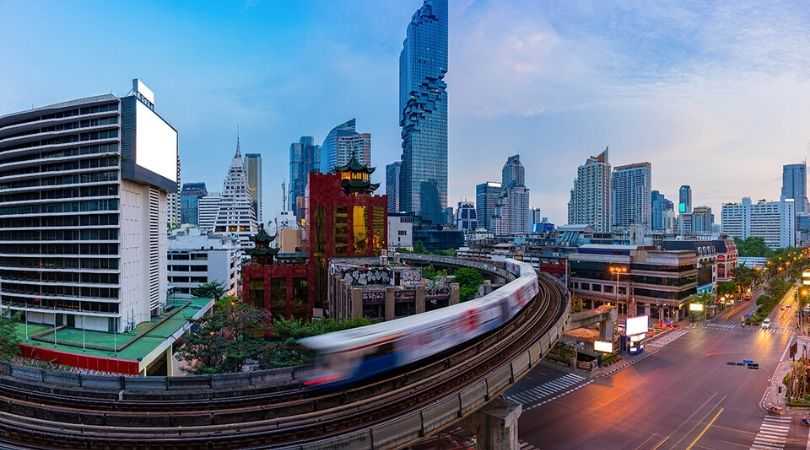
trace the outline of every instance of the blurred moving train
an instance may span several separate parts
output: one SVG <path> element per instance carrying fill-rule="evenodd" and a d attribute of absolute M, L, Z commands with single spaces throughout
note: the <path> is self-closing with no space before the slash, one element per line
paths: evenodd
<path fill-rule="evenodd" d="M 539 293 L 537 274 L 530 264 L 508 259 L 504 261 L 507 270 L 517 277 L 502 287 L 480 298 L 415 315 L 362 327 L 301 339 L 300 344 L 316 353 L 314 366 L 305 377 L 305 385 L 322 387 L 350 384 L 421 360 L 437 354 L 496 329 L 509 321 Z"/>

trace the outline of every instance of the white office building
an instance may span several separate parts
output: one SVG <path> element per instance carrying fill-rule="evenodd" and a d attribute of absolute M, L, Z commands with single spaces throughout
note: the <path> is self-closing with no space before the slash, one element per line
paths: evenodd
<path fill-rule="evenodd" d="M 750 198 L 746 197 L 739 203 L 726 203 L 722 205 L 721 216 L 721 232 L 740 239 L 746 239 L 750 237 L 761 237 L 769 248 L 782 248 L 795 246 L 796 238 L 796 220 L 795 201 L 791 199 L 770 202 L 763 200 L 753 203 Z"/>
<path fill-rule="evenodd" d="M 389 213 L 387 219 L 387 242 L 389 251 L 396 251 L 400 249 L 413 250 L 413 227 L 414 217 L 413 213 Z"/>
<path fill-rule="evenodd" d="M 213 231 L 213 227 L 216 220 L 220 205 L 222 201 L 222 194 L 218 192 L 211 192 L 200 198 L 198 202 L 198 227 L 204 232 Z"/>
<path fill-rule="evenodd" d="M 258 233 L 258 225 L 253 200 L 248 189 L 247 174 L 241 154 L 238 140 L 236 150 L 224 182 L 224 187 L 216 217 L 213 226 L 213 232 L 220 234 L 225 234 L 237 237 L 243 249 L 254 247 L 250 237 Z"/>
<path fill-rule="evenodd" d="M 597 232 L 609 232 L 611 223 L 611 168 L 608 158 L 608 148 L 596 156 L 590 157 L 583 165 L 579 166 L 568 206 L 568 224 L 589 225 Z"/>
<path fill-rule="evenodd" d="M 237 295 L 241 276 L 241 267 L 242 249 L 236 237 L 211 233 L 201 233 L 200 228 L 185 226 L 172 233 L 168 240 L 168 256 L 167 260 L 168 288 L 176 295 L 191 295 L 192 290 L 204 283 L 211 282 L 217 282 L 226 288 L 226 295 Z"/>
<path fill-rule="evenodd" d="M 178 132 L 156 112 L 154 93 L 136 78 L 131 93 L 125 97 L 100 95 L 32 109 L 0 117 L 0 300 L 0 309 L 24 312 L 27 322 L 112 332 L 130 329 L 160 312 L 166 303 L 167 194 L 176 190 Z"/>

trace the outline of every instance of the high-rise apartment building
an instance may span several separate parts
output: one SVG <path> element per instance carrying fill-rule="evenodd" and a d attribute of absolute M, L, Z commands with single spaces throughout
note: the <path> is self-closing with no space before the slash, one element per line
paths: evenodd
<path fill-rule="evenodd" d="M 314 144 L 314 139 L 310 136 L 302 136 L 299 141 L 291 144 L 289 151 L 289 177 L 290 181 L 288 195 L 289 208 L 298 221 L 304 219 L 305 203 L 305 197 L 309 173 L 320 170 L 320 166 L 321 150 L 319 145 Z"/>
<path fill-rule="evenodd" d="M 205 183 L 194 182 L 196 183 L 185 183 L 182 187 L 180 195 L 181 205 L 181 223 L 186 224 L 199 225 L 199 199 L 209 194 L 208 193 Z"/>
<path fill-rule="evenodd" d="M 472 202 L 464 201 L 458 203 L 455 215 L 455 222 L 456 228 L 465 232 L 466 233 L 472 233 L 478 228 L 478 224 L 476 208 Z"/>
<path fill-rule="evenodd" d="M 213 232 L 220 234 L 225 234 L 237 237 L 243 249 L 252 248 L 253 244 L 250 238 L 258 232 L 258 224 L 256 218 L 256 212 L 253 206 L 253 200 L 250 196 L 248 189 L 247 175 L 241 154 L 239 142 L 237 141 L 236 151 L 229 167 L 217 213 L 213 226 Z"/>
<path fill-rule="evenodd" d="M 678 214 L 691 213 L 692 211 L 692 193 L 690 185 L 683 185 L 679 188 L 678 199 Z"/>
<path fill-rule="evenodd" d="M 609 232 L 611 223 L 611 168 L 608 158 L 608 148 L 596 156 L 589 157 L 585 164 L 579 166 L 568 206 L 568 224 L 591 225 L 596 232 Z"/>
<path fill-rule="evenodd" d="M 651 192 L 651 229 L 654 231 L 666 231 L 667 227 L 667 220 L 668 212 L 673 210 L 674 207 L 672 201 L 668 200 L 665 196 L 658 191 L 655 190 Z"/>
<path fill-rule="evenodd" d="M 447 147 L 447 93 L 444 78 L 448 68 L 448 0 L 425 0 L 423 4 L 414 14 L 407 29 L 407 36 L 403 43 L 399 64 L 399 110 L 402 144 L 402 157 L 400 191 L 400 209 L 414 213 L 437 223 L 439 218 L 433 215 L 441 212 L 447 205 L 448 152 Z"/>
<path fill-rule="evenodd" d="M 181 224 L 181 203 L 180 199 L 181 181 L 181 171 L 179 149 L 176 162 L 177 166 L 176 175 L 176 189 L 174 193 L 169 193 L 167 196 L 167 225 L 169 230 L 179 227 Z"/>
<path fill-rule="evenodd" d="M 525 234 L 531 232 L 531 212 L 529 207 L 530 199 L 529 189 L 525 185 L 525 170 L 519 159 L 519 155 L 509 156 L 502 170 L 502 187 L 496 210 L 496 226 L 495 233 L 499 235 L 508 235 Z"/>
<path fill-rule="evenodd" d="M 244 162 L 247 179 L 247 186 L 248 194 L 250 198 L 256 215 L 256 219 L 258 223 L 262 223 L 262 166 L 262 159 L 261 154 L 255 153 L 245 153 Z"/>
<path fill-rule="evenodd" d="M 370 133 L 358 133 L 356 130 L 356 121 L 354 118 L 346 122 L 339 124 L 330 131 L 321 146 L 320 170 L 324 173 L 328 173 L 332 171 L 337 167 L 346 166 L 353 155 L 362 164 L 369 165 L 371 161 L 371 137 Z"/>
<path fill-rule="evenodd" d="M 386 192 L 388 208 L 389 213 L 400 212 L 399 194 L 401 163 L 399 160 L 386 166 Z"/>
<path fill-rule="evenodd" d="M 781 248 L 794 246 L 796 239 L 796 220 L 795 203 L 793 199 L 786 199 L 781 201 L 769 202 L 763 200 L 753 203 L 750 198 L 746 197 L 739 203 L 723 203 L 721 213 L 721 228 L 722 232 L 736 238 L 745 239 L 752 237 L 761 237 L 770 248 Z"/>
<path fill-rule="evenodd" d="M 797 213 L 803 213 L 808 210 L 807 187 L 807 167 L 806 163 L 799 163 L 795 164 L 788 164 L 783 166 L 782 187 L 780 200 L 791 199 L 795 199 L 795 205 Z"/>
<path fill-rule="evenodd" d="M 0 309 L 23 312 L 26 322 L 110 332 L 122 332 L 160 312 L 166 302 L 167 194 L 176 190 L 178 133 L 155 109 L 155 98 L 151 90 L 136 78 L 130 95 L 120 98 L 109 94 L 79 99 L 0 116 L 0 239 Z"/>
<path fill-rule="evenodd" d="M 612 198 L 611 202 L 613 214 L 612 227 L 627 229 L 634 225 L 649 229 L 651 225 L 651 163 L 646 162 L 614 167 L 613 171 L 612 180 Z"/>
<path fill-rule="evenodd" d="M 693 231 L 695 235 L 710 235 L 713 233 L 714 221 L 714 216 L 710 207 L 704 206 L 698 206 L 693 208 L 692 216 L 693 226 Z"/>
<path fill-rule="evenodd" d="M 479 227 L 487 229 L 491 233 L 495 232 L 496 221 L 495 221 L 498 198 L 501 196 L 502 188 L 501 184 L 496 182 L 486 182 L 476 185 L 476 213 Z"/>
<path fill-rule="evenodd" d="M 176 295 L 191 295 L 194 289 L 205 283 L 212 282 L 217 282 L 222 284 L 226 291 L 226 295 L 236 296 L 239 285 L 241 269 L 242 250 L 236 237 L 210 233 L 203 233 L 196 227 L 184 227 L 174 231 L 168 240 L 168 285 Z"/>
<path fill-rule="evenodd" d="M 209 232 L 213 231 L 221 203 L 222 203 L 223 197 L 220 192 L 209 192 L 198 200 L 198 227 L 204 232 Z"/>

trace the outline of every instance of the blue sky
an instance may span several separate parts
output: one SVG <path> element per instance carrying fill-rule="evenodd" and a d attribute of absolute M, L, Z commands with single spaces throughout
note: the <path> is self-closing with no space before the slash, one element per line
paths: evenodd
<path fill-rule="evenodd" d="M 609 144 L 613 165 L 649 160 L 653 166 L 653 186 L 672 198 L 680 184 L 692 184 L 695 204 L 719 205 L 743 197 L 778 199 L 782 163 L 805 160 L 810 144 L 810 9 L 800 2 L 588 1 L 450 0 L 449 122 L 450 202 L 473 197 L 476 182 L 498 179 L 505 157 L 519 152 L 526 168 L 533 206 L 542 208 L 557 223 L 565 223 L 568 195 L 577 165 Z M 127 94 L 131 77 L 142 77 L 156 93 L 158 110 L 180 130 L 184 181 L 206 181 L 210 190 L 219 190 L 235 145 L 236 126 L 240 126 L 243 151 L 264 154 L 265 216 L 272 217 L 281 205 L 281 183 L 288 178 L 288 147 L 302 135 L 312 135 L 319 143 L 333 125 L 356 116 L 359 130 L 372 133 L 372 159 L 381 182 L 385 164 L 398 159 L 401 151 L 397 118 L 398 56 L 408 19 L 422 0 L 183 2 L 23 2 L 0 0 L 0 114 L 99 93 Z"/>

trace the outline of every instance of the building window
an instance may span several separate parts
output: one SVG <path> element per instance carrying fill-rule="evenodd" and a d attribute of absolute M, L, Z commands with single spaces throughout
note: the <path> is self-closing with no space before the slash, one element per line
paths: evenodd
<path fill-rule="evenodd" d="M 348 256 L 348 240 L 349 236 L 348 223 L 348 207 L 339 207 L 335 209 L 334 228 L 335 254 L 337 256 Z"/>
<path fill-rule="evenodd" d="M 366 211 L 366 207 L 357 205 L 353 207 L 353 228 L 354 250 L 354 254 L 365 254 L 367 251 L 367 238 Z"/>

